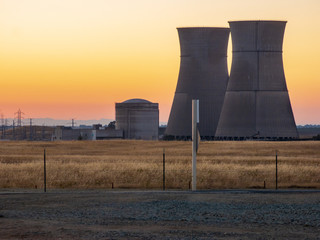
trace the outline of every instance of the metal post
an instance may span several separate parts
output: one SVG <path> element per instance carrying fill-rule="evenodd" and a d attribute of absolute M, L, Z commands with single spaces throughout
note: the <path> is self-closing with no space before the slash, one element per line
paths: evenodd
<path fill-rule="evenodd" d="M 46 192 L 46 149 L 44 149 L 44 192 Z"/>
<path fill-rule="evenodd" d="M 278 188 L 278 164 L 277 151 L 276 152 L 276 191 Z"/>
<path fill-rule="evenodd" d="M 163 149 L 163 190 L 165 190 L 165 149 Z"/>
<path fill-rule="evenodd" d="M 199 109 L 198 108 L 199 100 L 192 100 L 192 191 L 196 191 L 196 163 L 197 145 L 197 123 L 199 119 L 198 118 L 198 113 Z"/>

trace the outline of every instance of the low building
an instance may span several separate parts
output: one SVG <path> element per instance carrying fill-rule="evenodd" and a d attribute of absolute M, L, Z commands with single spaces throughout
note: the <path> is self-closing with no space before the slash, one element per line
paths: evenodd
<path fill-rule="evenodd" d="M 117 130 L 109 128 L 105 128 L 99 127 L 98 129 L 95 125 L 94 127 L 90 129 L 86 128 L 76 128 L 61 126 L 57 126 L 52 136 L 52 141 L 67 140 L 94 140 L 115 139 L 122 139 L 123 137 L 123 131 L 121 130 Z"/>

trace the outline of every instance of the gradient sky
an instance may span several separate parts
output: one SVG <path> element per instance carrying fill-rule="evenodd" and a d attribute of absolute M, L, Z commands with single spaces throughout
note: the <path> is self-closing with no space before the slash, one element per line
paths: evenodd
<path fill-rule="evenodd" d="M 167 122 L 179 72 L 180 54 L 177 27 L 196 26 L 228 27 L 228 20 L 288 20 L 284 41 L 284 66 L 290 98 L 297 124 L 320 124 L 320 4 L 319 0 L 164 0 L 6 0 L 0 0 L 0 111 L 6 118 L 12 118 L 17 109 L 21 108 L 28 118 L 50 117 L 60 119 L 87 119 L 114 118 L 114 103 L 133 98 L 144 98 L 160 104 L 160 121 Z M 228 55 L 230 66 L 232 54 L 230 45 Z"/>

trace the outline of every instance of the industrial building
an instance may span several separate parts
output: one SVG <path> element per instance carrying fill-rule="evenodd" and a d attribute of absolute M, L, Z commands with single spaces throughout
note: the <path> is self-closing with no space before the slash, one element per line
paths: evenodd
<path fill-rule="evenodd" d="M 117 139 L 122 139 L 123 137 L 123 131 L 121 130 L 117 130 L 110 128 L 102 127 L 102 125 L 98 124 L 94 125 L 90 128 L 75 128 L 71 127 L 59 126 L 55 127 L 55 129 L 51 139 L 53 141 L 58 141 L 62 140 L 66 141 L 71 140 L 96 140 Z"/>
<path fill-rule="evenodd" d="M 233 51 L 232 66 L 229 81 L 219 122 L 216 133 L 217 139 L 291 139 L 298 138 L 298 134 L 291 106 L 287 88 L 283 66 L 282 53 L 283 38 L 286 24 L 286 21 L 229 21 L 231 32 Z"/>
<path fill-rule="evenodd" d="M 220 115 L 228 80 L 227 55 L 227 49 L 230 30 L 227 28 L 203 27 L 189 27 L 185 28 L 178 28 L 181 55 L 180 58 L 180 70 L 174 98 L 165 134 L 167 139 L 191 139 L 191 113 L 192 109 L 191 105 L 192 99 L 199 99 L 199 131 L 202 138 L 213 139 L 215 134 Z"/>
<path fill-rule="evenodd" d="M 159 133 L 159 108 L 158 103 L 153 103 L 149 101 L 142 99 L 131 99 L 125 101 L 121 103 L 116 103 L 115 107 L 116 117 L 116 130 L 123 130 L 124 138 L 127 139 L 157 140 Z"/>

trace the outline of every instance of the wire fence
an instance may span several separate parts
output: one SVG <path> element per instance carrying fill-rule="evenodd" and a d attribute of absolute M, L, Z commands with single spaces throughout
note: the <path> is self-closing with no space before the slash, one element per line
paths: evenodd
<path fill-rule="evenodd" d="M 187 190 L 191 188 L 192 171 L 190 158 L 190 164 L 178 164 L 173 161 L 165 162 L 160 161 L 156 164 L 120 166 L 115 163 L 101 163 L 97 165 L 81 164 L 71 161 L 52 161 L 31 163 L 13 164 L 0 174 L 0 188 L 14 188 L 57 189 L 61 188 L 80 189 L 170 189 L 178 189 Z M 240 189 L 257 188 L 261 189 L 294 188 L 320 188 L 320 163 L 319 159 L 313 159 L 308 162 L 300 163 L 296 161 L 292 162 L 288 160 L 291 156 L 271 156 L 268 155 L 259 157 L 264 161 L 251 161 L 250 163 L 240 162 L 238 164 L 223 162 L 219 159 L 208 162 L 203 160 L 198 162 L 197 169 L 197 189 Z"/>

